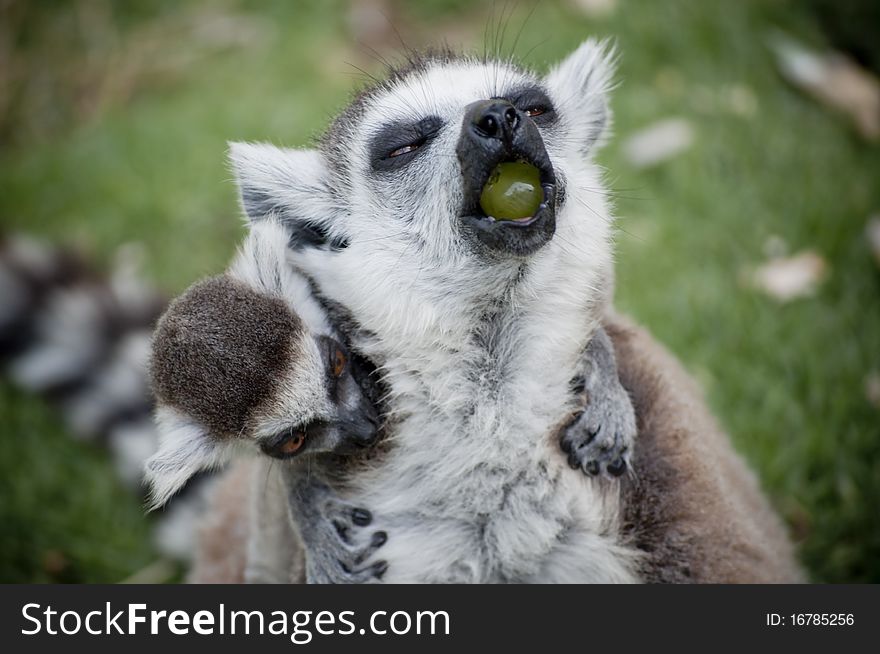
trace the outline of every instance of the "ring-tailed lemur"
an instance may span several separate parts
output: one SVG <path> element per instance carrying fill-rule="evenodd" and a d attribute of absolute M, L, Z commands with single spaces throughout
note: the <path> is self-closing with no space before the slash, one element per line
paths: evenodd
<path fill-rule="evenodd" d="M 339 493 L 370 508 L 390 537 L 381 554 L 391 562 L 386 578 L 393 581 L 633 581 L 636 555 L 617 539 L 617 483 L 590 481 L 602 452 L 610 452 L 603 468 L 614 477 L 622 473 L 635 430 L 631 404 L 616 378 L 609 341 L 597 332 L 605 307 L 611 275 L 611 221 L 602 193 L 600 176 L 589 156 L 605 125 L 610 64 L 603 48 L 590 41 L 542 80 L 506 62 L 487 62 L 444 55 L 423 58 L 359 98 L 330 128 L 319 151 L 287 151 L 267 146 L 236 145 L 231 149 L 246 212 L 255 221 L 278 217 L 289 231 L 294 264 L 306 275 L 355 350 L 378 365 L 387 388 L 388 446 L 347 475 Z M 506 161 L 523 161 L 538 170 L 544 198 L 534 215 L 518 221 L 498 221 L 480 211 L 479 195 L 495 167 Z M 565 418 L 582 408 L 577 379 L 592 401 L 572 423 Z M 561 430 L 568 461 L 588 475 L 572 474 L 556 440 Z M 583 377 L 584 368 L 605 372 L 610 364 L 612 374 Z"/>

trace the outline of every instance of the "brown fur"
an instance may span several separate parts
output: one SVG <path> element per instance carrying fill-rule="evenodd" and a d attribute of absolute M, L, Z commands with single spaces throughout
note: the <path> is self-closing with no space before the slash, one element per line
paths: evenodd
<path fill-rule="evenodd" d="M 641 573 L 646 582 L 759 583 L 802 581 L 802 577 L 783 526 L 761 493 L 756 479 L 736 453 L 710 413 L 697 386 L 677 361 L 645 331 L 618 317 L 606 321 L 606 329 L 614 342 L 621 379 L 633 398 L 640 426 L 634 460 L 637 478 L 624 481 L 624 538 L 645 553 Z M 248 521 L 241 516 L 250 507 L 249 485 L 241 476 L 246 463 L 240 463 L 218 485 L 219 499 L 205 523 L 196 560 L 199 581 L 234 581 L 242 578 L 245 562 L 244 545 L 230 534 Z M 292 560 L 301 557 L 301 552 L 291 552 Z"/>
<path fill-rule="evenodd" d="M 198 420 L 206 426 L 215 437 L 231 438 L 244 430 L 252 413 L 264 399 L 274 396 L 274 386 L 282 377 L 288 362 L 297 356 L 293 349 L 305 330 L 302 322 L 282 301 L 258 294 L 226 274 L 198 282 L 173 302 L 160 321 L 155 333 L 150 373 L 154 392 L 160 404 L 169 405 Z"/>
<path fill-rule="evenodd" d="M 633 399 L 638 421 L 638 435 L 634 455 L 635 478 L 627 479 L 624 488 L 624 531 L 628 539 L 646 554 L 641 575 L 648 582 L 753 583 L 793 582 L 803 580 L 784 528 L 759 489 L 757 480 L 734 450 L 705 405 L 700 390 L 675 359 L 644 330 L 618 318 L 606 326 L 614 343 L 621 380 Z"/>

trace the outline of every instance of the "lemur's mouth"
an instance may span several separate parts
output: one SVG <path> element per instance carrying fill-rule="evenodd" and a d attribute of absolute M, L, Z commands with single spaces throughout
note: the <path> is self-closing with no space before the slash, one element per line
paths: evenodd
<path fill-rule="evenodd" d="M 520 223 L 526 223 L 531 221 L 544 203 L 545 192 L 540 182 L 540 174 L 537 168 L 525 161 L 500 163 L 492 172 L 481 193 L 479 206 L 486 216 L 495 220 L 507 220 Z"/>
<path fill-rule="evenodd" d="M 555 176 L 546 154 L 538 160 L 523 152 L 511 151 L 502 155 L 495 161 L 485 161 L 484 166 L 468 186 L 472 189 L 466 196 L 462 219 L 465 225 L 476 234 L 479 241 L 493 250 L 499 250 L 522 256 L 531 254 L 551 239 L 555 230 L 555 215 L 557 191 Z"/>
<path fill-rule="evenodd" d="M 500 104 L 501 109 L 512 108 L 509 104 L 497 102 L 487 107 L 486 101 L 473 104 L 473 109 L 466 114 L 457 150 L 463 180 L 463 202 L 461 214 L 462 231 L 478 248 L 499 254 L 527 257 L 547 243 L 555 232 L 555 219 L 557 204 L 557 180 L 538 128 L 525 115 L 509 116 L 510 126 L 487 137 L 484 124 L 488 118 L 493 118 Z"/>
<path fill-rule="evenodd" d="M 545 212 L 551 209 L 555 196 L 555 184 L 551 170 L 543 173 L 537 166 L 522 158 L 506 158 L 489 172 L 488 178 L 482 187 L 477 214 L 491 222 L 508 222 L 515 225 L 526 226 L 531 225 Z"/>

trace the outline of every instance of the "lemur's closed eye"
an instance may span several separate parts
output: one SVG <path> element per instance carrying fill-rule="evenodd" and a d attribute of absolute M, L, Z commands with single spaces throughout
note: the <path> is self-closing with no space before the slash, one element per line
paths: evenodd
<path fill-rule="evenodd" d="M 383 128 L 373 140 L 371 149 L 373 168 L 379 170 L 394 170 L 406 165 L 414 157 L 415 153 L 428 144 L 439 132 L 443 125 L 442 119 L 435 116 L 430 116 L 411 124 L 393 123 Z"/>

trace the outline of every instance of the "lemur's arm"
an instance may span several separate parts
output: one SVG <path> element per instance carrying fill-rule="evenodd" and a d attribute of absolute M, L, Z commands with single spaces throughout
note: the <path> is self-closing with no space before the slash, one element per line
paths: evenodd
<path fill-rule="evenodd" d="M 160 434 L 160 450 L 148 461 L 146 475 L 153 491 L 154 507 L 162 504 L 196 472 L 222 464 L 236 449 L 248 448 L 279 460 L 291 517 L 306 547 L 307 581 L 362 582 L 380 578 L 386 569 L 383 561 L 364 563 L 387 539 L 385 532 L 368 531 L 370 512 L 338 500 L 323 476 L 327 465 L 343 459 L 329 457 L 376 441 L 378 416 L 356 380 L 347 352 L 314 306 L 307 306 L 308 285 L 287 265 L 285 233 L 268 221 L 254 228 L 229 273 L 196 284 L 174 302 L 162 318 L 154 335 L 151 368 Z M 293 308 L 304 307 L 305 318 Z"/>
<path fill-rule="evenodd" d="M 579 469 L 589 476 L 605 475 L 615 477 L 623 475 L 629 466 L 636 433 L 635 413 L 629 396 L 620 383 L 612 342 L 603 328 L 598 327 L 583 354 L 580 363 L 581 374 L 572 381 L 573 391 L 583 398 L 584 406 L 563 430 L 560 444 L 572 468 Z"/>

